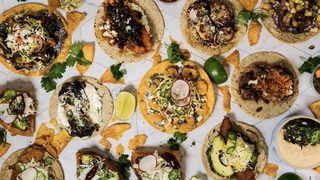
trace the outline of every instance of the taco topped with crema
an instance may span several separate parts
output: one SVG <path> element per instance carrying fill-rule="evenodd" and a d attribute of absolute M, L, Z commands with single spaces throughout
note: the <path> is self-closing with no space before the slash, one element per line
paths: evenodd
<path fill-rule="evenodd" d="M 275 117 L 287 111 L 293 104 L 299 93 L 299 80 L 297 75 L 290 62 L 283 56 L 277 53 L 269 52 L 259 52 L 248 56 L 241 61 L 240 60 L 239 71 L 234 71 L 231 80 L 231 92 L 235 101 L 244 112 L 254 117 L 262 119 L 267 119 Z"/>
<path fill-rule="evenodd" d="M 244 35 L 247 29 L 246 25 L 241 25 L 236 22 L 236 18 L 238 14 L 242 9 L 242 6 L 238 0 L 187 0 L 182 10 L 180 18 L 180 25 L 182 33 L 187 43 L 198 51 L 205 54 L 210 55 L 219 55 L 227 52 L 238 44 Z"/>
<path fill-rule="evenodd" d="M 40 179 L 47 180 L 45 179 L 56 180 L 63 180 L 64 178 L 62 167 L 60 166 L 59 162 L 46 151 L 43 146 L 31 145 L 33 146 L 28 147 L 24 149 L 21 149 L 15 152 L 8 157 L 2 166 L 0 171 L 0 175 L 1 179 L 19 180 L 32 179 Z"/>
<path fill-rule="evenodd" d="M 320 33 L 320 17 L 319 13 L 320 3 L 315 0 L 309 0 L 305 1 L 301 0 L 294 1 L 286 0 L 262 0 L 260 8 L 268 15 L 262 18 L 264 25 L 271 35 L 283 42 L 288 43 L 298 43 L 306 41 Z"/>
<path fill-rule="evenodd" d="M 229 117 L 225 116 L 222 122 L 211 129 L 205 138 L 201 151 L 203 164 L 208 174 L 212 179 L 227 180 L 255 180 L 257 177 L 263 170 L 267 162 L 267 146 L 263 137 L 259 130 L 254 127 L 241 122 L 231 122 Z"/>
<path fill-rule="evenodd" d="M 70 48 L 71 40 L 71 35 L 67 31 L 68 28 L 66 23 L 62 16 L 56 12 L 49 15 L 47 7 L 37 4 L 26 4 L 12 8 L 0 16 L 0 62 L 8 69 L 15 73 L 27 76 L 39 76 L 43 75 L 51 68 L 54 63 L 63 62 L 67 56 Z"/>
<path fill-rule="evenodd" d="M 144 60 L 149 56 L 154 53 L 162 39 L 164 31 L 164 21 L 161 12 L 154 1 L 146 0 L 105 0 L 99 8 L 96 16 L 94 29 L 97 41 L 104 52 L 116 61 L 125 63 L 138 62 Z"/>

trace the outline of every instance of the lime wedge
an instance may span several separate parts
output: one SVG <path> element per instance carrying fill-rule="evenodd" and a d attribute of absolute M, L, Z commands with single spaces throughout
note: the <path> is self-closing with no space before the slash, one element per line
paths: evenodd
<path fill-rule="evenodd" d="M 119 93 L 116 99 L 115 106 L 115 115 L 119 120 L 123 120 L 123 121 L 127 120 L 134 114 L 136 106 L 136 100 L 135 96 L 131 93 L 126 91 L 123 91 Z"/>

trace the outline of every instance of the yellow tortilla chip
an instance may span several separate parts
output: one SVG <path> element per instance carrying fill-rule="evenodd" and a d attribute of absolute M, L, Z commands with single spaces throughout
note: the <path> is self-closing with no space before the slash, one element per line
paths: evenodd
<path fill-rule="evenodd" d="M 115 147 L 117 156 L 121 156 L 124 152 L 124 147 L 121 143 Z"/>
<path fill-rule="evenodd" d="M 143 134 L 139 134 L 139 135 L 134 136 L 134 138 L 129 140 L 128 147 L 128 149 L 133 150 L 139 147 L 140 146 L 144 145 L 145 142 L 147 138 L 147 135 Z"/>
<path fill-rule="evenodd" d="M 94 54 L 94 45 L 92 44 L 85 44 L 82 49 L 83 55 L 85 59 L 91 62 L 93 62 Z M 83 66 L 77 63 L 76 66 L 77 69 L 82 76 L 88 69 L 89 69 L 91 65 Z"/>
<path fill-rule="evenodd" d="M 53 142 L 52 140 L 51 145 L 55 150 L 57 154 L 58 157 L 63 150 L 68 144 L 72 138 L 66 130 L 64 130 L 62 131 L 58 134 L 56 134 L 53 138 Z"/>
<path fill-rule="evenodd" d="M 110 126 L 104 130 L 102 131 L 100 135 L 105 138 L 110 138 L 114 139 L 118 141 L 124 132 L 125 132 L 130 129 L 131 129 L 131 124 L 127 123 L 117 123 L 119 124 L 115 124 L 111 126 Z"/>
<path fill-rule="evenodd" d="M 3 145 L 0 145 L 0 157 L 1 157 L 8 151 L 11 146 L 11 144 L 10 143 L 6 143 L 3 147 Z"/>
<path fill-rule="evenodd" d="M 237 72 L 238 70 L 239 72 L 239 65 L 240 57 L 239 50 L 236 50 L 233 52 L 225 59 L 224 60 L 222 63 L 222 65 L 232 64 Z"/>
<path fill-rule="evenodd" d="M 53 11 L 55 11 L 60 5 L 60 1 L 58 0 L 48 0 L 48 9 L 49 15 L 53 13 Z"/>
<path fill-rule="evenodd" d="M 311 169 L 315 171 L 319 173 L 320 173 L 320 165 Z"/>
<path fill-rule="evenodd" d="M 231 108 L 230 107 L 231 94 L 230 94 L 229 90 L 229 86 L 227 85 L 223 86 L 220 86 L 218 87 L 221 92 L 223 95 L 223 109 L 227 114 L 229 113 Z"/>
<path fill-rule="evenodd" d="M 158 46 L 156 51 L 152 57 L 153 61 L 153 66 L 154 66 L 160 63 L 162 59 L 161 55 L 160 54 L 160 50 L 162 46 L 161 42 Z"/>
<path fill-rule="evenodd" d="M 252 12 L 254 9 L 258 1 L 259 0 L 239 0 L 242 5 L 244 9 L 244 10 Z"/>
<path fill-rule="evenodd" d="M 41 145 L 50 144 L 53 139 L 55 131 L 53 130 L 55 129 L 49 129 L 46 125 L 46 123 L 42 123 L 37 133 L 36 138 L 34 142 L 34 144 Z"/>
<path fill-rule="evenodd" d="M 117 118 L 114 114 L 111 121 L 112 122 L 116 122 L 117 120 Z"/>
<path fill-rule="evenodd" d="M 50 145 L 45 145 L 45 148 L 48 153 L 56 159 L 58 158 L 56 150 Z"/>
<path fill-rule="evenodd" d="M 265 171 L 266 175 L 272 177 L 274 179 L 275 179 L 277 172 L 279 168 L 279 166 L 275 164 L 267 163 L 266 168 L 265 166 Z"/>
<path fill-rule="evenodd" d="M 190 60 L 191 56 L 191 52 L 190 54 L 189 50 L 185 49 L 179 51 L 180 56 L 182 56 L 182 57 L 185 61 Z"/>
<path fill-rule="evenodd" d="M 259 39 L 260 31 L 261 33 L 262 25 L 257 21 L 251 21 L 249 26 L 248 35 L 248 39 L 250 46 L 252 46 L 258 43 Z"/>
<path fill-rule="evenodd" d="M 316 118 L 319 119 L 320 117 L 320 101 L 317 101 L 309 105 L 311 110 Z"/>
<path fill-rule="evenodd" d="M 106 139 L 103 138 L 98 142 L 106 148 L 103 148 L 107 151 L 109 151 L 111 148 L 111 143 Z"/>
<path fill-rule="evenodd" d="M 114 79 L 113 74 L 111 72 L 111 68 L 109 67 L 105 73 L 100 77 L 100 82 L 105 83 L 120 84 L 125 84 L 124 80 L 123 79 L 122 77 L 120 80 L 118 80 Z"/>
<path fill-rule="evenodd" d="M 57 124 L 57 122 L 55 118 L 52 119 L 48 122 L 54 126 L 58 125 Z"/>
<path fill-rule="evenodd" d="M 72 34 L 77 28 L 81 21 L 82 21 L 86 18 L 86 14 L 84 13 L 82 13 L 75 11 L 71 12 L 67 12 L 66 15 L 69 30 L 70 31 L 68 32 Z"/>

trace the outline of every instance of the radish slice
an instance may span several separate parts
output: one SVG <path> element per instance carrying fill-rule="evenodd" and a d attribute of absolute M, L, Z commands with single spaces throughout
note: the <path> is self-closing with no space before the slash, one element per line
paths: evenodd
<path fill-rule="evenodd" d="M 24 180 L 36 180 L 37 178 L 37 171 L 34 167 L 30 167 L 28 168 L 24 171 L 21 173 L 21 178 Z"/>
<path fill-rule="evenodd" d="M 139 165 L 139 169 L 142 171 L 146 172 L 154 169 L 157 165 L 157 160 L 155 156 L 153 155 L 148 155 L 144 157 L 140 160 Z"/>
<path fill-rule="evenodd" d="M 16 115 L 12 115 L 8 114 L 8 111 L 10 111 L 9 108 L 9 103 L 3 103 L 5 104 L 0 104 L 0 119 L 5 122 L 5 123 L 10 124 L 14 122 L 16 118 Z"/>
<path fill-rule="evenodd" d="M 181 100 L 185 99 L 189 96 L 190 90 L 190 86 L 188 82 L 182 79 L 178 79 L 174 81 L 171 87 L 171 97 L 175 100 Z"/>
<path fill-rule="evenodd" d="M 189 95 L 188 97 L 182 100 L 173 100 L 173 101 L 175 105 L 180 107 L 184 107 L 189 105 L 191 101 L 191 97 Z"/>
<path fill-rule="evenodd" d="M 190 19 L 191 20 L 196 23 L 198 22 L 197 14 L 196 13 L 194 9 L 192 8 L 189 13 L 189 17 Z"/>

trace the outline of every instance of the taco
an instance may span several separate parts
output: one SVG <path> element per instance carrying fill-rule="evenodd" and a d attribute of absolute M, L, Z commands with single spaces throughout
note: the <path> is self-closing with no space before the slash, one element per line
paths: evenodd
<path fill-rule="evenodd" d="M 42 179 L 63 180 L 64 178 L 63 172 L 62 168 L 57 160 L 52 157 L 48 152 L 46 152 L 42 146 L 33 145 L 24 149 L 21 149 L 15 152 L 8 157 L 2 166 L 0 172 L 0 177 L 7 180 L 9 179 L 13 180 L 34 179 Z"/>
<path fill-rule="evenodd" d="M 56 89 L 51 98 L 50 101 L 49 113 L 50 119 L 55 119 L 57 123 L 56 123 L 55 127 L 58 131 L 65 130 L 75 139 L 86 139 L 91 138 L 99 134 L 104 129 L 105 129 L 112 117 L 113 109 L 113 100 L 109 90 L 96 79 L 91 77 L 79 76 L 74 76 L 65 81 Z"/>
<path fill-rule="evenodd" d="M 152 54 L 154 53 L 163 37 L 164 29 L 164 21 L 161 13 L 154 1 L 146 0 L 105 0 L 99 8 L 95 19 L 94 32 L 95 30 L 96 39 L 103 51 L 113 59 L 117 61 L 126 63 L 137 62 L 144 60 Z"/>
<path fill-rule="evenodd" d="M 231 122 L 229 118 L 225 116 L 222 122 L 211 129 L 205 137 L 201 152 L 202 156 L 202 161 L 208 174 L 212 179 L 227 180 L 254 180 L 263 170 L 267 163 L 267 146 L 264 139 L 258 129 L 254 127 L 241 122 Z"/>
<path fill-rule="evenodd" d="M 152 176 L 152 179 L 160 179 L 179 180 L 183 179 L 182 176 L 180 162 L 180 155 L 179 151 L 170 150 L 164 151 L 152 151 L 134 150 L 131 157 L 132 168 L 138 180 L 146 179 L 150 179 Z"/>
<path fill-rule="evenodd" d="M 214 96 L 214 92 L 211 81 L 205 71 L 190 61 L 186 61 L 185 63 L 170 64 L 169 61 L 165 61 L 151 68 L 143 77 L 138 88 L 138 92 L 137 97 L 141 112 L 145 120 L 152 126 L 158 130 L 167 133 L 172 134 L 176 132 L 185 133 L 191 131 L 205 123 L 211 114 L 214 104 L 215 99 Z"/>
<path fill-rule="evenodd" d="M 38 4 L 26 4 L 12 8 L 0 16 L 0 62 L 11 71 L 15 73 L 27 76 L 39 76 L 43 75 L 52 67 L 54 63 L 63 62 L 67 56 L 70 48 L 71 40 L 71 34 L 66 33 L 68 28 L 66 23 L 62 16 L 56 12 L 50 15 L 48 13 L 48 8 Z"/>
<path fill-rule="evenodd" d="M 0 94 L 0 124 L 10 132 L 11 136 L 19 135 L 26 136 L 33 136 L 34 133 L 35 121 L 37 110 L 37 102 L 33 98 L 31 92 L 27 91 L 22 91 L 10 89 L 4 89 Z"/>
<path fill-rule="evenodd" d="M 299 93 L 299 82 L 298 77 L 290 62 L 283 56 L 277 53 L 269 52 L 259 52 L 248 56 L 241 61 L 239 67 L 239 71 L 234 71 L 231 80 L 231 92 L 235 101 L 244 112 L 254 117 L 262 119 L 266 119 L 275 117 L 287 111 L 293 104 Z"/>
<path fill-rule="evenodd" d="M 114 163 L 100 155 L 90 151 L 80 151 L 76 153 L 77 169 L 77 180 L 96 179 L 120 180 L 124 180 L 124 179 L 121 173 Z M 91 175 L 91 178 L 87 177 Z"/>
<path fill-rule="evenodd" d="M 306 1 L 302 1 L 277 0 L 262 0 L 260 8 L 265 11 L 268 15 L 262 19 L 264 25 L 270 34 L 280 41 L 287 43 L 298 43 L 306 41 L 320 33 L 320 28 L 319 24 L 320 20 L 320 15 L 318 15 L 319 8 L 320 4 L 315 0 Z"/>
<path fill-rule="evenodd" d="M 236 23 L 236 18 L 238 14 L 242 9 L 242 6 L 238 0 L 188 0 L 183 7 L 182 12 L 180 18 L 180 25 L 183 36 L 188 44 L 198 51 L 204 54 L 211 55 L 218 55 L 226 53 L 237 45 L 246 33 L 247 26 Z"/>

